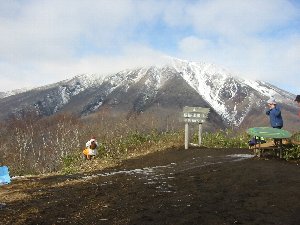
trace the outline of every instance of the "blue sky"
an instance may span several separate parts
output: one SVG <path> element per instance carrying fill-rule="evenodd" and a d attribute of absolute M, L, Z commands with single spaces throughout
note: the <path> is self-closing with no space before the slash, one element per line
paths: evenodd
<path fill-rule="evenodd" d="M 67 79 L 79 74 L 88 73 L 106 74 L 143 65 L 160 64 L 165 56 L 169 56 L 192 61 L 213 63 L 232 71 L 242 77 L 266 81 L 295 94 L 300 94 L 300 1 L 293 0 L 166 0 L 33 0 L 0 0 L 0 92 L 19 88 L 40 86 Z"/>

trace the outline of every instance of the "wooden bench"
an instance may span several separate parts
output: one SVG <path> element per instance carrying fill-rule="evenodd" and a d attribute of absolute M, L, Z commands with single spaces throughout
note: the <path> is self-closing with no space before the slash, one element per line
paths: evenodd
<path fill-rule="evenodd" d="M 266 127 L 255 127 L 247 129 L 247 133 L 253 137 L 257 137 L 258 138 L 257 142 L 258 143 L 253 146 L 254 154 L 258 156 L 259 157 L 261 157 L 262 153 L 267 150 L 273 150 L 277 155 L 279 152 L 279 157 L 282 158 L 282 155 L 284 147 L 283 140 L 286 139 L 290 139 L 292 135 L 291 133 L 285 130 L 281 129 Z M 265 138 L 270 138 L 276 140 L 277 143 L 275 144 L 269 142 L 262 144 L 260 140 L 262 137 Z"/>

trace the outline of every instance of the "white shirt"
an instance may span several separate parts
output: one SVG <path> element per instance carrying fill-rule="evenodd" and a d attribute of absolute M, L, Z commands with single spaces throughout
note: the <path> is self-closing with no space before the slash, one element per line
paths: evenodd
<path fill-rule="evenodd" d="M 92 139 L 87 142 L 86 143 L 86 149 L 87 147 L 89 152 L 88 153 L 89 155 L 93 155 L 93 156 L 97 155 L 98 151 L 97 150 L 98 144 L 96 140 L 94 139 Z M 96 146 L 96 149 L 90 149 L 90 146 L 92 142 L 95 142 Z"/>

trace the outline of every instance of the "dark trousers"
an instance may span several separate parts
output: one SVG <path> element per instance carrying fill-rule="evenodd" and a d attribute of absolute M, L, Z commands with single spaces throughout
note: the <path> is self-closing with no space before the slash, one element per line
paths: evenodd
<path fill-rule="evenodd" d="M 274 139 L 274 144 L 277 146 L 281 146 L 282 144 L 282 139 Z M 272 128 L 274 128 L 281 129 L 282 127 L 283 126 L 279 126 L 275 127 Z"/>

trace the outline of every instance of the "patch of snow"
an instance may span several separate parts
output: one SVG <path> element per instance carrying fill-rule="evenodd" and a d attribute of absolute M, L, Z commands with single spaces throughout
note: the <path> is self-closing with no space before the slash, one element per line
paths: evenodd
<path fill-rule="evenodd" d="M 70 99 L 69 93 L 67 93 L 67 87 L 61 87 L 59 88 L 60 90 L 62 102 L 63 105 L 68 103 Z"/>
<path fill-rule="evenodd" d="M 227 155 L 228 157 L 237 158 L 253 158 L 254 156 L 255 155 L 247 154 L 230 154 L 232 155 Z"/>
<path fill-rule="evenodd" d="M 3 98 L 4 98 L 15 95 L 26 92 L 33 89 L 34 88 L 20 88 L 22 89 L 17 89 L 5 92 L 1 92 L 0 95 L 0 99 Z"/>
<path fill-rule="evenodd" d="M 262 95 L 270 98 L 270 97 L 274 96 L 277 92 L 275 90 L 268 88 L 270 87 L 263 86 L 260 84 L 265 84 L 263 82 L 255 81 L 247 79 L 244 79 L 243 82 L 245 84 L 262 94 Z"/>
<path fill-rule="evenodd" d="M 100 102 L 99 102 L 94 106 L 91 108 L 91 111 L 94 111 L 98 109 L 103 103 L 101 100 Z"/>

